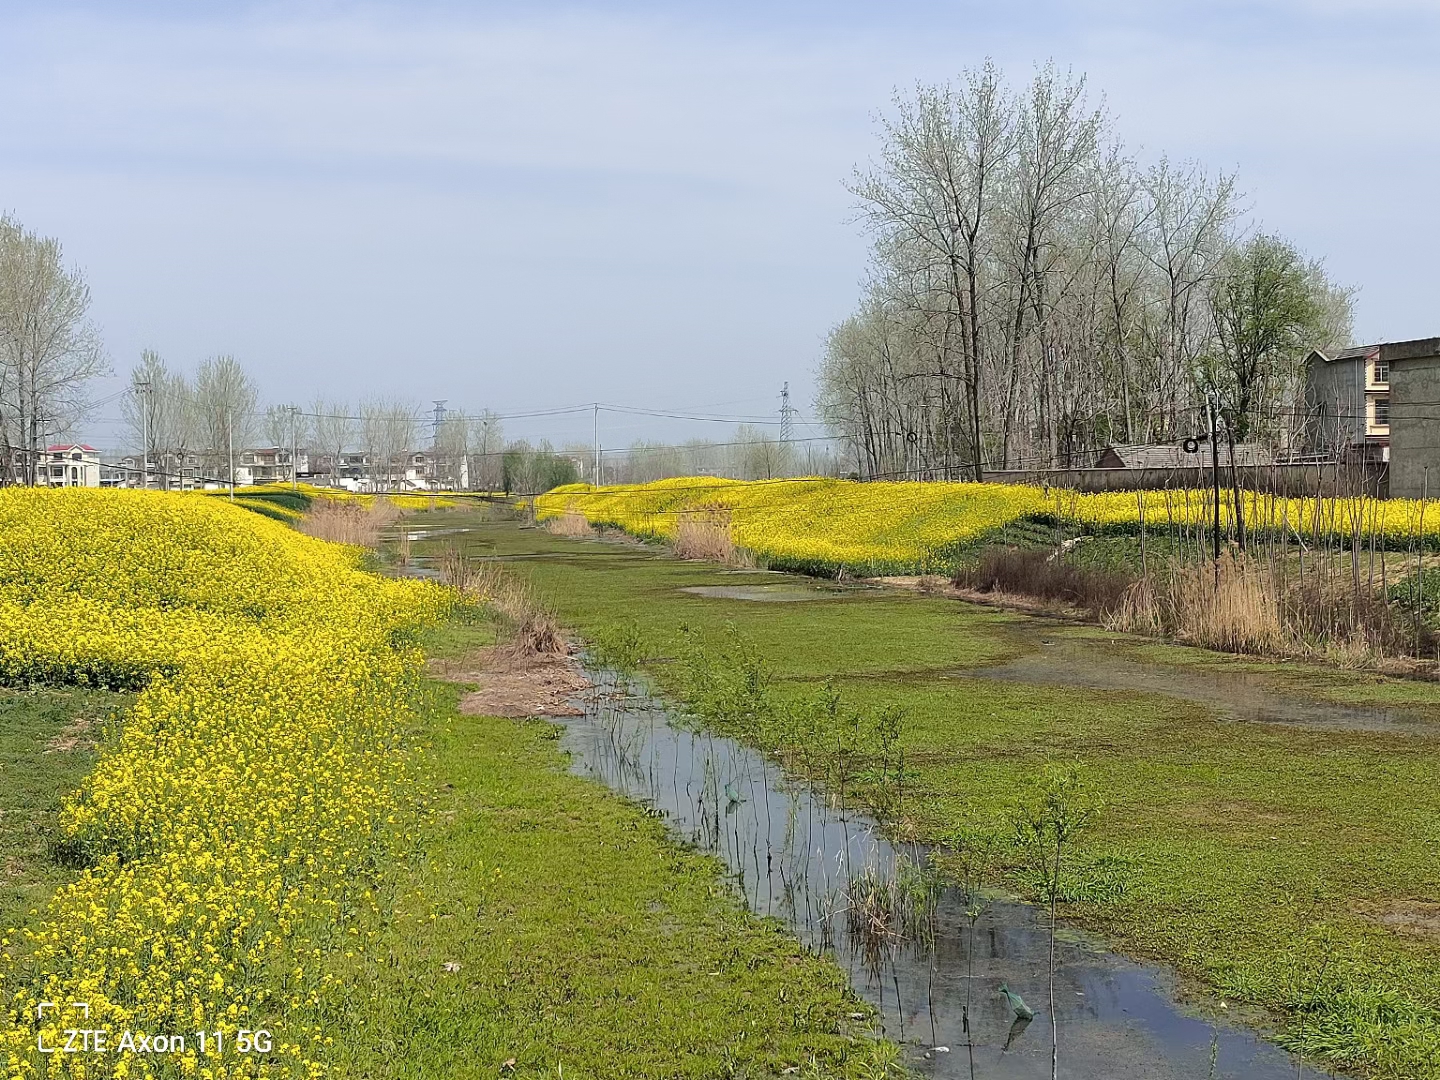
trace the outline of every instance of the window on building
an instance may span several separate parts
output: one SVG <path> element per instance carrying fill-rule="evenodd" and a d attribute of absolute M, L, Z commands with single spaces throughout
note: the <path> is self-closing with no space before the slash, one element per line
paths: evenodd
<path fill-rule="evenodd" d="M 51 468 L 51 475 L 55 478 L 64 478 L 65 470 L 63 466 L 56 466 Z"/>
<path fill-rule="evenodd" d="M 1390 400 L 1388 396 L 1383 396 L 1374 398 L 1374 423 L 1377 425 L 1388 425 L 1390 421 L 1389 412 Z"/>
<path fill-rule="evenodd" d="M 80 452 L 75 452 L 71 454 L 71 459 L 75 461 L 79 461 L 83 460 L 83 456 Z"/>
<path fill-rule="evenodd" d="M 1374 368 L 1374 383 L 1378 385 L 1388 385 L 1389 369 L 1388 361 L 1376 361 Z"/>
<path fill-rule="evenodd" d="M 80 471 L 78 467 L 71 466 L 71 478 L 72 482 L 78 482 L 80 477 L 79 475 Z"/>

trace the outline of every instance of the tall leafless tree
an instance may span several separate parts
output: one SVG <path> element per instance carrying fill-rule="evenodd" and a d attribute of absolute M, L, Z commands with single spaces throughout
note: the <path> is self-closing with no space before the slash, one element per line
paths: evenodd
<path fill-rule="evenodd" d="M 65 430 L 86 412 L 90 380 L 108 371 L 99 335 L 89 320 L 90 292 L 80 271 L 66 266 L 59 241 L 32 233 L 11 217 L 0 217 L 0 440 L 5 457 L 5 472 L 8 477 L 19 453 L 19 480 L 36 483 L 43 441 L 48 433 Z"/>
<path fill-rule="evenodd" d="M 207 359 L 200 364 L 194 380 L 194 407 L 202 435 L 204 466 L 207 476 L 233 482 L 235 464 L 256 426 L 258 395 L 256 386 L 239 362 L 231 355 L 222 354 Z"/>
<path fill-rule="evenodd" d="M 1083 78 L 1046 65 L 1020 93 L 1010 91 L 992 63 L 949 85 L 921 86 L 897 101 L 881 127 L 882 149 L 875 163 L 857 175 L 851 186 L 874 244 L 864 294 L 855 312 L 831 331 L 818 372 L 820 414 L 845 441 L 858 476 L 983 478 L 988 468 L 1058 468 L 1089 464 L 1107 443 L 1177 439 L 1200 431 L 1205 359 L 1217 351 L 1216 284 L 1228 256 L 1245 245 L 1234 178 L 1163 158 L 1143 168 L 1126 153 L 1103 110 L 1090 103 Z M 1325 339 L 1333 345 L 1348 332 L 1350 296 L 1310 263 L 1306 285 L 1327 313 Z M 1276 376 L 1250 407 L 1278 414 L 1296 387 L 1292 357 L 1289 377 Z"/>

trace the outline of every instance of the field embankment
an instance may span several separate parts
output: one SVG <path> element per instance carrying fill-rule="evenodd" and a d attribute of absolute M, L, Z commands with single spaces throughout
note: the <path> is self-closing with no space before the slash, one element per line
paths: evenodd
<path fill-rule="evenodd" d="M 354 911 L 368 902 L 396 820 L 412 803 L 413 769 L 403 749 L 413 724 L 420 655 L 403 641 L 447 607 L 441 590 L 414 583 L 384 581 L 357 569 L 358 552 L 305 538 L 280 524 L 187 494 L 13 490 L 0 491 L 0 677 L 9 685 L 106 688 L 138 695 L 87 777 L 62 804 L 55 849 L 79 874 L 53 894 L 34 928 L 10 940 L 0 968 L 7 999 L 4 1044 L 14 1070 L 89 1076 L 197 1067 L 196 1031 L 220 1032 L 231 1050 L 204 1065 L 249 1069 L 236 1044 L 241 1029 L 272 1032 L 266 1058 L 302 1070 L 324 1056 L 307 1011 L 329 989 L 317 960 L 342 945 Z M 37 1016 L 40 1001 L 84 1002 L 93 1028 L 189 1037 L 188 1051 L 158 1060 L 128 1054 L 39 1056 L 78 1020 L 55 1009 Z"/>
<path fill-rule="evenodd" d="M 1220 492 L 1172 490 L 1086 494 L 1068 490 L 972 483 L 862 483 L 818 479 L 741 482 L 702 477 L 596 490 L 579 484 L 557 489 L 536 499 L 538 517 L 569 528 L 612 529 L 738 566 L 750 564 L 825 576 L 942 576 L 972 594 L 1021 597 L 1084 613 L 1116 629 L 1164 636 L 1210 647 L 1261 654 L 1318 656 L 1344 664 L 1419 670 L 1440 657 L 1440 508 L 1421 501 L 1359 497 L 1287 498 L 1237 490 Z M 698 548 L 692 538 L 701 522 L 708 542 Z"/>
<path fill-rule="evenodd" d="M 616 528 L 638 537 L 675 541 L 684 522 L 707 510 L 727 514 L 733 542 L 773 568 L 818 573 L 846 571 L 862 576 L 950 571 L 962 554 L 988 542 L 1003 543 L 1037 528 L 1079 529 L 1091 535 L 1139 535 L 1143 530 L 1184 540 L 1202 551 L 1208 546 L 1215 505 L 1209 492 L 1188 489 L 1093 493 L 1013 485 L 942 482 L 860 482 L 824 479 L 734 481 L 708 477 L 688 477 L 637 485 L 592 488 L 584 483 L 557 488 L 536 499 L 537 516 L 543 520 L 569 512 L 581 515 L 591 526 Z M 1277 536 L 1347 539 L 1358 536 L 1384 550 L 1440 549 L 1440 506 L 1427 508 L 1418 500 L 1284 498 L 1242 491 L 1238 519 L 1232 492 L 1223 491 L 1219 506 L 1222 529 L 1229 539 L 1242 525 L 1251 540 Z"/>
<path fill-rule="evenodd" d="M 674 847 L 644 813 L 567 774 L 546 725 L 459 715 L 459 688 L 426 678 L 425 653 L 459 656 L 495 644 L 493 617 L 434 585 L 364 572 L 365 550 L 324 542 L 222 499 L 151 491 L 0 490 L 0 753 L 13 768 L 1 774 L 5 925 L 0 975 L 9 1074 L 40 1077 L 323 1076 L 711 1077 L 730 1069 L 855 1077 L 870 1063 L 867 1021 L 837 971 L 738 908 L 709 860 Z M 106 1033 L 107 1051 L 48 1055 L 77 1025 Z"/>

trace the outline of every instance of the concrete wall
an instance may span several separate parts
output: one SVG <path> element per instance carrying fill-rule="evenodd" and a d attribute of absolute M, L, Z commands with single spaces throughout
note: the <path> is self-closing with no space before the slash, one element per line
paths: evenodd
<path fill-rule="evenodd" d="M 1421 350 L 1409 349 L 1390 358 L 1390 495 L 1397 498 L 1440 497 L 1440 355 L 1426 355 Z M 1427 348 L 1440 353 L 1440 344 L 1431 338 Z"/>
<path fill-rule="evenodd" d="M 1353 464 L 1285 464 L 1253 467 L 1243 466 L 1238 469 L 1238 480 L 1242 488 L 1284 495 L 1299 496 L 1365 493 L 1378 497 L 1386 496 L 1386 474 L 1383 466 L 1360 467 Z M 1026 484 L 1067 488 L 1089 492 L 1125 490 L 1150 490 L 1211 487 L 1212 479 L 1209 467 L 1166 469 L 1133 469 L 1111 468 L 1029 471 L 991 471 L 985 477 L 986 482 Z M 1219 478 L 1222 489 L 1230 489 L 1231 477 L 1229 467 L 1222 465 Z M 1434 494 L 1440 494 L 1440 470 L 1436 471 Z"/>
<path fill-rule="evenodd" d="M 1329 454 L 1364 440 L 1366 428 L 1366 357 L 1358 357 L 1308 364 L 1305 402 L 1311 418 L 1311 427 L 1307 435 L 1308 448 L 1316 452 Z"/>

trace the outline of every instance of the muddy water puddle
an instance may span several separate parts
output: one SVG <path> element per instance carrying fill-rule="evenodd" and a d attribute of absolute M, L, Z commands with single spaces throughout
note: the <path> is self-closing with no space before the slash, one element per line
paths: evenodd
<path fill-rule="evenodd" d="M 833 808 L 821 797 L 787 782 L 764 757 L 732 740 L 688 728 L 656 701 L 632 691 L 621 697 L 606 672 L 590 672 L 597 689 L 580 702 L 584 716 L 559 720 L 574 769 L 645 805 L 683 840 L 723 859 L 752 911 L 784 920 L 807 947 L 828 953 L 847 972 L 855 991 L 879 1010 L 884 1033 L 903 1044 L 909 1064 L 926 1077 L 1028 1080 L 1051 1076 L 1052 1017 L 1047 981 L 1049 938 L 1045 912 L 1002 899 L 970 901 L 960 887 L 942 886 L 924 940 L 883 938 L 851 930 L 847 914 L 849 882 L 868 873 L 887 879 L 905 859 L 925 863 L 924 851 L 897 852 L 867 817 Z M 1177 1005 L 1175 979 L 1163 969 L 1130 963 L 1077 935 L 1062 933 L 1057 949 L 1054 1019 L 1058 1031 L 1059 1075 L 1077 1080 L 1222 1080 L 1286 1080 L 1296 1075 L 1297 1061 L 1244 1027 L 1194 1015 Z M 1031 1022 L 1020 1021 L 999 990 L 1002 983 L 1023 997 L 1036 1014 Z"/>
<path fill-rule="evenodd" d="M 1030 650 L 1002 664 L 961 669 L 950 676 L 1024 684 L 1132 692 L 1164 696 L 1202 705 L 1224 721 L 1284 724 L 1310 728 L 1440 735 L 1440 714 L 1422 707 L 1343 704 L 1315 699 L 1277 686 L 1273 677 L 1245 671 L 1150 664 L 1135 660 L 1100 642 L 1066 637 L 1062 626 L 1047 636 L 1043 623 L 1016 635 L 1017 643 Z"/>

